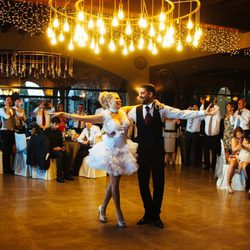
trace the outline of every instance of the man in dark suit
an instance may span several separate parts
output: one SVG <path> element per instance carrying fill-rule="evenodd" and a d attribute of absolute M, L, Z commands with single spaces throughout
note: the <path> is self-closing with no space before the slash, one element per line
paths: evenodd
<path fill-rule="evenodd" d="M 62 134 L 58 129 L 60 122 L 60 121 L 59 117 L 54 117 L 51 119 L 51 123 L 50 128 L 47 129 L 45 133 L 49 139 L 50 151 L 50 157 L 56 159 L 57 173 L 57 182 L 64 183 L 64 179 L 69 180 L 74 180 L 70 174 L 70 171 L 68 161 L 68 157 L 65 151 L 63 144 Z"/>
<path fill-rule="evenodd" d="M 163 228 L 164 226 L 160 218 L 161 207 L 162 203 L 164 188 L 164 155 L 165 157 L 164 148 L 164 142 L 162 134 L 162 118 L 185 119 L 199 117 L 209 113 L 208 109 L 205 111 L 195 111 L 181 110 L 167 106 L 159 110 L 155 108 L 155 98 L 156 90 L 154 85 L 150 84 L 143 84 L 139 91 L 139 97 L 142 105 L 134 107 L 128 114 L 129 118 L 135 122 L 137 127 L 138 133 L 137 141 L 138 143 L 138 162 L 139 166 L 138 173 L 139 187 L 145 211 L 144 216 L 136 223 L 139 225 L 145 224 L 152 221 L 156 227 Z M 150 178 L 150 173 L 152 173 L 153 185 L 153 195 L 151 195 L 149 184 Z"/>

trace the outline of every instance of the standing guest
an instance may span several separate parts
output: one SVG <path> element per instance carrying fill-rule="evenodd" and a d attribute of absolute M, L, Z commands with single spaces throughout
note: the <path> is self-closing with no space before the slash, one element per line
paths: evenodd
<path fill-rule="evenodd" d="M 180 124 L 180 120 L 164 118 L 163 117 L 164 127 L 163 135 L 164 139 L 165 158 L 165 161 L 166 165 L 173 165 L 175 164 L 176 148 L 177 128 L 177 124 Z"/>
<path fill-rule="evenodd" d="M 0 114 L 2 125 L 0 132 L 1 134 L 2 142 L 2 146 L 3 156 L 2 154 L 3 160 L 3 169 L 5 174 L 12 174 L 13 170 L 11 164 L 12 160 L 12 155 L 15 142 L 14 134 L 15 124 L 15 120 L 16 110 L 12 108 L 12 100 L 11 96 L 6 96 L 4 101 L 4 105 L 6 105 L 2 108 L 0 108 Z"/>
<path fill-rule="evenodd" d="M 185 166 L 189 166 L 191 163 L 191 153 L 193 147 L 193 149 L 194 163 L 195 167 L 199 167 L 201 163 L 201 149 L 200 134 L 201 122 L 203 119 L 203 117 L 197 117 L 199 118 L 195 118 L 187 119 L 186 131 L 185 138 L 186 149 L 185 160 Z M 198 111 L 199 109 L 198 104 L 192 104 L 194 105 L 187 110 L 193 110 Z M 205 102 L 205 100 L 201 98 L 201 103 Z"/>
<path fill-rule="evenodd" d="M 246 166 L 250 164 L 250 143 L 248 139 L 247 139 L 244 131 L 241 127 L 237 127 L 233 132 L 232 145 L 232 154 L 229 158 L 229 168 L 227 174 L 227 189 L 230 194 L 232 194 L 233 190 L 231 186 L 231 181 L 236 169 L 239 174 L 242 169 L 244 172 L 246 176 Z"/>
<path fill-rule="evenodd" d="M 250 135 L 250 110 L 246 109 L 246 103 L 247 105 L 246 99 L 243 99 L 243 98 L 238 101 L 238 109 L 239 110 L 235 111 L 234 115 L 231 115 L 230 117 L 230 121 L 233 126 L 234 129 L 238 127 L 239 126 L 244 130 L 247 137 Z"/>
<path fill-rule="evenodd" d="M 81 134 L 82 131 L 85 127 L 85 122 L 80 120 L 72 119 L 74 121 L 73 128 L 78 134 Z M 80 103 L 79 105 L 78 103 L 78 109 L 75 113 L 76 115 L 83 116 L 85 115 L 84 109 L 84 105 Z"/>
<path fill-rule="evenodd" d="M 43 100 L 42 100 L 40 104 L 40 105 L 32 112 L 36 114 L 36 123 L 38 124 L 42 131 L 43 131 L 47 130 L 50 126 L 51 116 L 52 113 L 54 113 L 54 109 L 49 109 L 49 104 Z"/>
<path fill-rule="evenodd" d="M 69 180 L 73 180 L 73 179 L 70 174 L 70 171 L 68 161 L 68 157 L 65 151 L 65 149 L 63 145 L 62 133 L 58 130 L 59 122 L 60 124 L 60 120 L 58 117 L 54 117 L 51 119 L 51 123 L 50 128 L 47 129 L 45 133 L 47 136 L 49 140 L 50 153 L 50 157 L 56 159 L 57 175 L 57 182 L 64 183 L 64 179 Z"/>
<path fill-rule="evenodd" d="M 216 110 L 216 114 L 213 116 L 207 116 L 204 118 L 205 122 L 205 129 L 204 150 L 204 157 L 205 167 L 202 169 L 206 170 L 210 169 L 215 170 L 216 163 L 217 157 L 220 151 L 220 135 L 219 137 L 220 132 L 220 128 L 221 116 L 220 109 L 216 103 L 216 99 L 215 97 L 212 107 L 211 105 L 211 109 Z M 210 164 L 210 150 L 212 153 L 212 161 Z M 203 103 L 200 109 L 204 111 L 204 103 Z"/>
<path fill-rule="evenodd" d="M 58 116 L 60 120 L 60 122 L 58 128 L 59 131 L 64 132 L 66 130 L 67 124 L 67 118 L 62 115 L 60 116 Z M 60 112 L 63 112 L 64 110 L 64 105 L 63 103 L 59 103 L 58 106 L 58 110 L 56 111 Z"/>
<path fill-rule="evenodd" d="M 121 228 L 126 228 L 126 223 L 122 211 L 120 203 L 120 197 L 119 184 L 122 175 L 130 175 L 137 171 L 138 167 L 136 161 L 135 156 L 137 148 L 137 144 L 127 140 L 127 134 L 130 123 L 126 115 L 127 110 L 126 107 L 121 108 L 121 101 L 119 95 L 114 92 L 100 92 L 99 101 L 105 110 L 101 114 L 81 116 L 81 115 L 62 113 L 67 117 L 80 120 L 87 122 L 99 123 L 103 123 L 103 129 L 105 133 L 102 141 L 94 145 L 89 151 L 89 155 L 87 164 L 91 167 L 104 170 L 109 174 L 110 182 L 106 190 L 106 193 L 102 205 L 98 207 L 100 223 L 107 223 L 106 210 L 110 200 L 113 196 L 118 223 L 117 226 Z M 62 115 L 59 113 L 55 115 Z"/>
<path fill-rule="evenodd" d="M 18 97 L 15 101 L 15 106 L 12 108 L 16 110 L 15 121 L 15 131 L 18 133 L 26 133 L 25 120 L 26 122 L 26 115 L 24 109 L 22 107 L 22 100 L 19 98 Z"/>
<path fill-rule="evenodd" d="M 234 107 L 232 103 L 230 102 L 228 102 L 226 108 L 226 113 L 224 119 L 224 127 L 223 140 L 225 152 L 226 160 L 228 157 L 232 152 L 232 145 L 231 145 L 233 134 L 233 126 L 230 121 L 230 117 L 232 116 L 234 111 Z"/>
<path fill-rule="evenodd" d="M 156 227 L 163 228 L 164 226 L 160 218 L 161 207 L 162 203 L 164 188 L 164 179 L 165 181 L 164 172 L 164 141 L 162 135 L 162 119 L 163 117 L 175 119 L 185 119 L 198 117 L 207 114 L 213 114 L 214 112 L 209 112 L 210 106 L 208 107 L 206 111 L 193 111 L 181 110 L 165 105 L 163 109 L 157 110 L 155 107 L 155 98 L 156 90 L 154 84 L 145 84 L 140 87 L 139 96 L 142 105 L 133 108 L 128 114 L 129 118 L 136 123 L 138 135 L 137 137 L 138 145 L 138 162 L 139 166 L 138 173 L 139 187 L 145 211 L 144 216 L 136 224 L 141 225 L 148 223 L 152 220 Z M 151 195 L 149 183 L 150 183 L 150 174 L 152 171 L 153 187 L 153 195 Z"/>
<path fill-rule="evenodd" d="M 96 136 L 100 134 L 100 128 L 97 126 L 89 122 L 86 122 L 86 126 L 83 130 L 79 137 L 78 136 L 77 141 L 81 144 L 76 156 L 74 160 L 73 171 L 75 176 L 78 176 L 79 170 L 82 164 L 83 159 L 88 155 L 88 150 L 93 146 L 94 142 Z"/>

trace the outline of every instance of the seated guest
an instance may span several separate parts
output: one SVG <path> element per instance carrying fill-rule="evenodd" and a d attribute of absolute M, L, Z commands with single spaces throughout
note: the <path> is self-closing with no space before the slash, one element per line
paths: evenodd
<path fill-rule="evenodd" d="M 55 110 L 51 108 L 47 102 L 44 101 L 46 100 L 42 100 L 40 104 L 37 108 L 35 108 L 33 112 L 35 113 L 36 117 L 36 123 L 38 124 L 42 131 L 44 131 L 50 127 L 50 122 L 51 118 L 50 116 L 54 111 Z"/>
<path fill-rule="evenodd" d="M 61 115 L 59 116 L 58 116 L 60 120 L 59 126 L 58 129 L 59 131 L 64 132 L 66 130 L 67 124 L 67 118 Z M 57 112 L 58 111 L 59 112 L 63 112 L 64 110 L 64 105 L 63 103 L 59 103 L 58 108 Z"/>
<path fill-rule="evenodd" d="M 82 132 L 78 138 L 77 139 L 77 140 L 81 145 L 76 156 L 74 160 L 74 164 L 73 169 L 75 177 L 76 176 L 78 176 L 79 170 L 82 164 L 83 159 L 88 155 L 88 152 L 89 148 L 93 146 L 94 142 L 96 136 L 100 134 L 100 129 L 98 126 L 94 125 L 91 123 L 86 123 L 86 128 L 84 128 Z"/>
<path fill-rule="evenodd" d="M 74 121 L 73 128 L 79 135 L 82 131 L 84 127 L 85 129 L 85 122 L 77 120 L 71 119 Z M 85 115 L 84 109 L 84 105 L 80 103 L 79 105 L 78 103 L 78 109 L 75 113 L 75 114 L 79 115 L 83 115 L 81 116 Z"/>
<path fill-rule="evenodd" d="M 244 130 L 240 127 L 238 127 L 234 130 L 233 134 L 232 145 L 232 154 L 229 158 L 229 168 L 227 174 L 227 189 L 230 194 L 234 193 L 231 187 L 231 181 L 236 169 L 238 170 L 238 173 L 240 173 L 241 169 L 246 173 L 245 169 L 246 169 L 247 164 L 248 166 L 250 162 L 250 143 L 248 139 L 246 138 Z"/>
<path fill-rule="evenodd" d="M 70 174 L 70 171 L 68 161 L 68 157 L 65 151 L 65 149 L 63 145 L 62 133 L 58 130 L 59 122 L 60 124 L 60 120 L 58 117 L 54 117 L 51 119 L 51 123 L 50 128 L 46 129 L 46 134 L 49 140 L 50 150 L 50 154 L 51 158 L 55 158 L 56 159 L 57 173 L 57 182 L 63 183 L 64 179 L 69 180 L 73 180 L 73 179 Z"/>
<path fill-rule="evenodd" d="M 22 100 L 19 98 L 17 98 L 14 103 L 15 103 L 15 106 L 12 108 L 16 110 L 15 121 L 15 132 L 20 133 L 26 133 L 25 123 L 26 119 L 26 115 L 24 109 L 22 107 Z"/>

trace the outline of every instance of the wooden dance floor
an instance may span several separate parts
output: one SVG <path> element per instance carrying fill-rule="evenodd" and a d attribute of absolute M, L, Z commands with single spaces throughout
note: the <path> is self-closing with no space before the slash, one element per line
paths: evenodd
<path fill-rule="evenodd" d="M 64 185 L 53 181 L 34 180 L 27 178 L 16 176 L 0 175 L 0 249 L 89 249 L 204 249 L 249 249 L 250 243 L 250 203 L 245 192 L 236 192 L 232 195 L 228 195 L 225 191 L 217 191 L 213 177 L 212 172 L 206 172 L 200 169 L 186 168 L 180 169 L 180 165 L 175 168 L 171 167 L 166 168 L 166 181 L 164 198 L 161 216 L 165 226 L 162 230 L 150 225 L 137 226 L 136 222 L 143 214 L 143 210 L 137 182 L 137 175 L 121 178 L 121 202 L 125 218 L 128 225 L 127 229 L 120 229 L 116 227 L 116 219 L 113 200 L 107 210 L 108 224 L 100 224 L 97 217 L 97 209 L 103 198 L 109 178 L 87 179 L 82 177 L 76 178 L 74 182 L 67 181 Z"/>

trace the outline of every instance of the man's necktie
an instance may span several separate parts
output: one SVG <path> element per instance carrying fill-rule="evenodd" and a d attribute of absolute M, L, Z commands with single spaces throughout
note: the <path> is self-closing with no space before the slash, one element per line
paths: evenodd
<path fill-rule="evenodd" d="M 236 128 L 240 126 L 241 125 L 241 121 L 239 116 L 237 119 L 237 121 L 235 127 Z M 241 111 L 239 111 L 239 115 L 241 115 Z"/>
<path fill-rule="evenodd" d="M 45 111 L 43 108 L 42 115 L 42 126 L 45 126 L 46 124 L 46 120 Z"/>
<path fill-rule="evenodd" d="M 145 118 L 144 122 L 145 120 L 145 124 L 146 126 L 150 124 L 152 120 L 152 117 L 149 111 L 150 110 L 149 106 L 147 106 L 145 107 L 147 112 Z"/>
<path fill-rule="evenodd" d="M 189 130 L 192 130 L 193 124 L 193 118 L 191 118 L 189 122 L 189 127 L 188 125 Z"/>
<path fill-rule="evenodd" d="M 78 121 L 78 127 L 80 130 L 81 126 L 81 121 Z"/>

